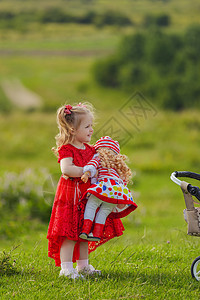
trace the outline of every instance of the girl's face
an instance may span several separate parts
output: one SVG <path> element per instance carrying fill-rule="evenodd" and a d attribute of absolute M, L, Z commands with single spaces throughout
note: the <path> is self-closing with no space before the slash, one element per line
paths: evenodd
<path fill-rule="evenodd" d="M 92 134 L 93 134 L 93 119 L 92 115 L 88 114 L 86 114 L 82 116 L 82 119 L 80 125 L 76 131 L 75 129 L 74 142 L 77 142 L 81 144 L 90 142 Z"/>

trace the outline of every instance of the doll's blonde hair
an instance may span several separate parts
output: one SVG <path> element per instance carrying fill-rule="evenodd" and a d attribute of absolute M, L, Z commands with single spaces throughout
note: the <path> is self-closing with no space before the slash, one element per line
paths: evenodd
<path fill-rule="evenodd" d="M 100 160 L 101 164 L 103 168 L 107 168 L 109 170 L 108 171 L 112 168 L 116 170 L 119 175 L 121 179 L 125 180 L 127 183 L 131 180 L 132 176 L 132 173 L 130 169 L 127 165 L 125 161 L 127 160 L 127 155 L 117 154 L 112 150 L 106 147 L 99 147 L 96 151 L 98 154 L 99 152 Z"/>
<path fill-rule="evenodd" d="M 69 143 L 72 142 L 74 135 L 74 130 L 77 130 L 81 124 L 82 118 L 84 115 L 89 114 L 94 118 L 94 111 L 93 106 L 89 103 L 80 103 L 72 106 L 71 105 L 70 112 L 72 113 L 68 114 L 66 112 L 66 105 L 65 105 L 64 105 L 57 110 L 57 123 L 59 131 L 59 133 L 55 136 L 56 142 L 56 146 L 58 147 L 53 147 L 52 150 L 58 157 L 58 151 L 61 146 Z"/>

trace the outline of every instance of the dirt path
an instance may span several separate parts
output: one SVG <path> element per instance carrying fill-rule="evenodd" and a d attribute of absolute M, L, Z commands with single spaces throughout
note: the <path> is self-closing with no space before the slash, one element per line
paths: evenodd
<path fill-rule="evenodd" d="M 43 102 L 41 97 L 27 88 L 17 79 L 11 81 L 7 80 L 3 81 L 0 83 L 3 90 L 8 99 L 15 105 L 20 108 L 25 110 L 29 109 L 38 108 L 42 106 L 42 102 Z"/>

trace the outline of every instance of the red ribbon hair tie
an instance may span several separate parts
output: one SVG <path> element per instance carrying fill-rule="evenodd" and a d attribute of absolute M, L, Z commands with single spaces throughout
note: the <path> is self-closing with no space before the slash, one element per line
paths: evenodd
<path fill-rule="evenodd" d="M 71 112 L 72 106 L 70 105 L 65 105 L 65 108 L 64 113 L 69 114 L 73 113 Z"/>

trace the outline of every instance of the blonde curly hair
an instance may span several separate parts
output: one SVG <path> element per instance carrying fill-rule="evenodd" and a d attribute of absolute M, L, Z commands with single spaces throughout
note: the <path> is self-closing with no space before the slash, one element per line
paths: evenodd
<path fill-rule="evenodd" d="M 109 172 L 111 168 L 115 169 L 119 175 L 121 179 L 125 180 L 128 184 L 129 181 L 131 181 L 132 175 L 132 173 L 130 169 L 127 165 L 125 161 L 127 160 L 127 155 L 117 154 L 112 150 L 106 147 L 99 147 L 96 151 L 99 155 L 101 164 L 103 168 L 107 168 Z"/>
<path fill-rule="evenodd" d="M 81 124 L 82 118 L 84 115 L 89 114 L 94 118 L 94 110 L 93 106 L 89 103 L 85 103 L 74 104 L 73 106 L 69 105 L 64 105 L 57 110 L 57 123 L 59 131 L 59 133 L 55 136 L 56 142 L 56 146 L 58 147 L 53 147 L 52 150 L 55 154 L 57 157 L 58 155 L 58 151 L 61 146 L 69 143 L 72 142 L 74 135 L 74 130 L 77 130 Z M 67 114 L 66 109 L 66 107 L 71 107 L 70 110 L 71 114 Z"/>

